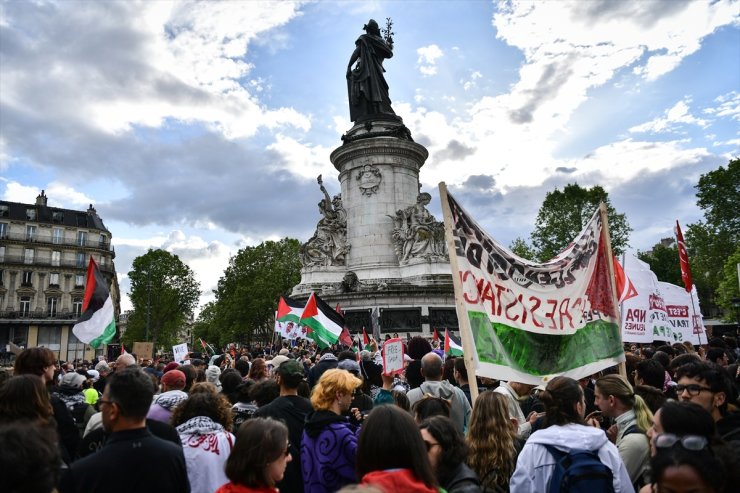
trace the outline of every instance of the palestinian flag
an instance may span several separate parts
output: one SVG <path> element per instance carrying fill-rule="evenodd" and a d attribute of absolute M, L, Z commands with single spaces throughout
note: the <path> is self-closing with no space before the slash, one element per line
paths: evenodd
<path fill-rule="evenodd" d="M 112 340 L 116 333 L 115 315 L 113 303 L 108 286 L 97 265 L 91 255 L 87 272 L 86 285 L 81 316 L 73 328 L 74 335 L 81 341 L 88 344 L 94 348 L 98 348 L 102 344 L 106 344 Z"/>
<path fill-rule="evenodd" d="M 458 357 L 463 355 L 463 349 L 460 340 L 455 337 L 446 330 L 445 331 L 445 337 L 444 352 L 446 356 Z"/>
<path fill-rule="evenodd" d="M 281 322 L 293 322 L 297 325 L 300 325 L 300 321 L 304 308 L 302 304 L 296 301 L 286 297 L 280 297 L 276 319 Z"/>
<path fill-rule="evenodd" d="M 362 331 L 363 337 L 363 345 L 364 349 L 369 351 L 371 349 L 370 346 L 370 342 L 371 342 L 365 330 L 365 327 L 363 327 L 363 333 Z"/>
<path fill-rule="evenodd" d="M 328 347 L 333 344 L 337 343 L 344 326 L 344 318 L 333 309 L 316 294 L 312 293 L 300 317 L 299 323 L 310 330 L 309 337 L 315 341 L 320 348 Z"/>
<path fill-rule="evenodd" d="M 436 328 L 435 330 L 434 328 L 433 333 L 433 342 L 435 342 L 439 340 L 439 336 Z"/>

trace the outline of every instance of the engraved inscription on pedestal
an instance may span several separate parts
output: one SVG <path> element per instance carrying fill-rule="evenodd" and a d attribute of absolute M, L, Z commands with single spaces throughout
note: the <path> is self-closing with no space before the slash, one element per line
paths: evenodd
<path fill-rule="evenodd" d="M 431 328 L 444 329 L 444 328 L 458 330 L 459 328 L 459 323 L 457 318 L 456 309 L 434 308 L 429 307 L 429 323 Z"/>
<path fill-rule="evenodd" d="M 421 308 L 405 308 L 399 309 L 387 308 L 380 311 L 380 324 L 382 332 L 396 332 L 417 331 L 421 330 Z"/>

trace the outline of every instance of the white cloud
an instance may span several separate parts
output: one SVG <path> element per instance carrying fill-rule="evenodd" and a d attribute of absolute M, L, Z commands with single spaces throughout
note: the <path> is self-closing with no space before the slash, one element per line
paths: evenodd
<path fill-rule="evenodd" d="M 336 171 L 329 159 L 332 148 L 304 143 L 293 138 L 278 134 L 275 139 L 275 142 L 266 147 L 267 149 L 275 152 L 282 157 L 281 163 L 275 166 L 290 170 L 291 173 L 306 178 L 314 179 L 317 175 L 332 176 Z"/>
<path fill-rule="evenodd" d="M 36 187 L 23 185 L 15 181 L 6 181 L 5 189 L 1 198 L 6 201 L 24 203 L 35 203 L 35 199 L 41 190 Z"/>
<path fill-rule="evenodd" d="M 435 44 L 417 48 L 418 59 L 417 60 L 417 66 L 420 72 L 424 76 L 429 76 L 437 74 L 437 60 L 445 55 L 440 48 Z"/>
<path fill-rule="evenodd" d="M 731 92 L 720 96 L 715 99 L 715 102 L 720 103 L 715 107 L 704 108 L 703 112 L 717 117 L 728 117 L 734 120 L 740 121 L 740 92 L 733 91 Z"/>
<path fill-rule="evenodd" d="M 630 128 L 628 132 L 635 133 L 644 133 L 649 132 L 658 133 L 675 131 L 680 124 L 696 125 L 703 128 L 707 128 L 708 124 L 706 120 L 695 117 L 690 113 L 688 103 L 691 100 L 683 100 L 678 102 L 672 107 L 664 112 L 664 117 L 659 117 L 639 125 Z"/>

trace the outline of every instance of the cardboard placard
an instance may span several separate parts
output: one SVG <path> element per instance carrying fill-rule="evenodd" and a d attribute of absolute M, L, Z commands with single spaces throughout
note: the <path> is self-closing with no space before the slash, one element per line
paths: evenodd
<path fill-rule="evenodd" d="M 175 362 L 179 363 L 187 359 L 188 350 L 187 343 L 183 343 L 181 344 L 173 346 L 173 358 Z"/>
<path fill-rule="evenodd" d="M 386 375 L 392 375 L 404 369 L 404 356 L 403 341 L 399 337 L 394 339 L 390 339 L 386 341 L 383 347 L 383 373 Z"/>
<path fill-rule="evenodd" d="M 153 342 L 134 342 L 132 351 L 138 358 L 143 359 L 148 359 L 152 358 L 153 350 Z"/>

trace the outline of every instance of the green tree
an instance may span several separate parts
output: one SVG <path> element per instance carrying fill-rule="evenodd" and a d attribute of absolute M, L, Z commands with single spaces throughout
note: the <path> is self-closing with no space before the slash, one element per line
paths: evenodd
<path fill-rule="evenodd" d="M 628 244 L 629 235 L 632 230 L 629 225 L 625 214 L 618 214 L 611 204 L 607 193 L 600 185 L 585 189 L 577 184 L 567 184 L 562 191 L 556 188 L 553 192 L 548 192 L 538 213 L 535 224 L 535 228 L 531 235 L 532 245 L 540 261 L 546 261 L 558 254 L 578 235 L 597 209 L 601 201 L 606 202 L 612 249 L 615 255 L 619 255 Z"/>
<path fill-rule="evenodd" d="M 735 306 L 736 301 L 740 296 L 740 288 L 738 280 L 738 264 L 740 264 L 740 245 L 734 253 L 728 257 L 723 269 L 723 279 L 721 280 L 717 291 L 718 295 L 718 304 L 725 309 L 724 319 L 727 321 L 734 321 L 739 319 L 740 313 L 736 313 L 737 308 Z"/>
<path fill-rule="evenodd" d="M 238 340 L 248 342 L 254 339 L 263 340 L 270 339 L 273 329 L 274 315 L 279 297 L 289 295 L 291 290 L 300 280 L 301 265 L 299 256 L 300 244 L 296 239 L 285 238 L 279 241 L 267 241 L 253 247 L 246 247 L 230 259 L 229 265 L 221 278 L 215 291 L 216 299 L 213 316 L 211 322 L 217 329 L 219 344 Z"/>
<path fill-rule="evenodd" d="M 192 270 L 175 255 L 160 249 L 150 249 L 147 253 L 134 259 L 132 269 L 128 274 L 131 282 L 130 297 L 134 310 L 128 321 L 128 326 L 123 338 L 124 342 L 128 344 L 138 341 L 150 341 L 154 343 L 155 348 L 161 346 L 168 348 L 173 344 L 181 341 L 176 340 L 177 333 L 192 316 L 197 305 L 200 294 L 199 285 Z"/>
<path fill-rule="evenodd" d="M 697 185 L 697 203 L 703 211 L 705 220 L 688 226 L 685 237 L 694 279 L 703 306 L 710 306 L 717 303 L 718 289 L 725 276 L 724 267 L 728 258 L 737 248 L 740 243 L 740 204 L 740 158 L 729 161 L 727 168 L 722 167 L 701 176 Z"/>
<path fill-rule="evenodd" d="M 517 237 L 517 238 L 513 240 L 509 246 L 509 249 L 518 256 L 528 260 L 535 260 L 537 256 L 531 246 L 521 237 Z"/>
<path fill-rule="evenodd" d="M 683 285 L 678 254 L 678 250 L 676 245 L 668 246 L 662 243 L 657 243 L 650 252 L 639 252 L 637 256 L 641 260 L 649 264 L 651 269 L 656 275 L 658 280 L 681 286 Z"/>

